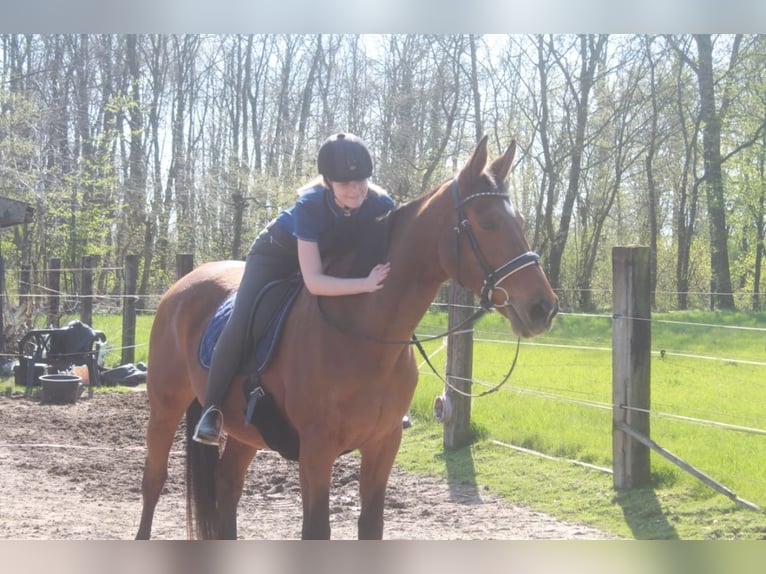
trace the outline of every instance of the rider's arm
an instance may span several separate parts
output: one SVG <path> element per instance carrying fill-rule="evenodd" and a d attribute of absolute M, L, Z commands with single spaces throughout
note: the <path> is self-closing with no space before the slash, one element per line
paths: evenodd
<path fill-rule="evenodd" d="M 383 286 L 383 282 L 389 271 L 389 263 L 376 265 L 367 277 L 357 278 L 341 278 L 328 275 L 324 273 L 318 244 L 314 242 L 298 239 L 298 257 L 301 273 L 307 289 L 311 294 L 328 296 L 349 295 L 372 292 L 376 291 Z"/>

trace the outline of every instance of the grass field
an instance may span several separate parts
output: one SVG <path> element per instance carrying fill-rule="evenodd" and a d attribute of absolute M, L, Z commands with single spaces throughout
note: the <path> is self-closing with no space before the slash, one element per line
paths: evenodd
<path fill-rule="evenodd" d="M 590 524 L 619 536 L 643 539 L 766 539 L 766 514 L 742 507 L 652 451 L 652 485 L 620 493 L 613 488 L 611 474 L 570 461 L 611 469 L 611 316 L 561 314 L 547 335 L 522 343 L 517 368 L 501 391 L 473 401 L 472 422 L 477 440 L 468 448 L 445 452 L 442 443 L 442 427 L 433 419 L 433 399 L 442 393 L 442 383 L 424 364 L 412 408 L 414 427 L 405 433 L 397 464 L 411 471 L 441 475 L 487 487 L 513 500 L 564 519 Z M 651 436 L 654 441 L 750 502 L 766 508 L 766 352 L 766 314 L 699 312 L 655 314 L 652 319 L 652 363 Z M 502 317 L 493 314 L 478 322 L 474 335 L 474 393 L 500 381 L 511 363 L 516 343 Z M 107 333 L 110 349 L 105 365 L 121 364 L 121 316 L 97 316 L 93 326 Z M 135 361 L 146 361 L 152 316 L 138 316 Z M 428 312 L 417 332 L 421 335 L 440 333 L 446 328 L 446 312 Z M 440 339 L 425 344 L 437 368 L 443 373 L 447 353 Z M 547 458 L 509 448 L 507 444 L 530 449 L 552 458 Z"/>
<path fill-rule="evenodd" d="M 472 418 L 478 441 L 464 452 L 443 453 L 440 428 L 431 415 L 434 397 L 442 392 L 442 383 L 424 367 L 413 404 L 416 430 L 405 439 L 399 462 L 421 472 L 456 473 L 458 456 L 476 480 L 514 499 L 555 515 L 588 522 L 620 535 L 638 538 L 766 538 L 766 515 L 744 508 L 653 452 L 651 488 L 616 493 L 610 475 L 562 460 L 553 461 L 509 449 L 497 443 L 521 446 L 555 457 L 611 468 L 611 316 L 560 315 L 551 333 L 522 345 L 518 363 L 510 382 L 499 392 L 473 401 Z M 651 433 L 654 441 L 733 491 L 736 495 L 766 508 L 766 321 L 762 314 L 692 312 L 654 315 L 652 326 L 652 398 Z M 478 323 L 475 334 L 473 379 L 493 384 L 501 379 L 513 356 L 514 343 L 499 316 L 490 316 Z M 431 313 L 421 326 L 425 333 L 437 332 L 447 319 Z M 442 349 L 434 358 L 435 365 L 444 365 L 446 351 Z M 432 342 L 428 349 L 436 351 L 440 343 Z M 423 456 L 429 443 L 432 457 Z M 474 393 L 484 388 L 476 383 Z"/>

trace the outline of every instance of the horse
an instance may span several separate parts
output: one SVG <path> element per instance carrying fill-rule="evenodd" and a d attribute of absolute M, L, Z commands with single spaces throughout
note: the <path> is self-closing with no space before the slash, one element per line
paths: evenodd
<path fill-rule="evenodd" d="M 368 294 L 319 298 L 302 289 L 286 319 L 281 341 L 271 362 L 261 376 L 261 384 L 300 441 L 297 453 L 303 514 L 301 535 L 302 539 L 330 539 L 329 496 L 333 464 L 340 455 L 356 450 L 360 454 L 358 539 L 382 539 L 384 529 L 383 512 L 387 483 L 401 442 L 403 417 L 408 411 L 418 379 L 418 369 L 412 345 L 407 344 L 444 282 L 451 278 L 480 297 L 483 306 L 503 314 L 518 337 L 530 338 L 550 330 L 559 302 L 523 233 L 523 218 L 510 199 L 505 182 L 515 156 L 516 144 L 512 141 L 503 154 L 490 162 L 484 135 L 459 173 L 423 196 L 403 204 L 387 215 L 389 231 L 386 256 L 392 267 L 382 289 Z M 187 523 L 190 537 L 237 539 L 237 506 L 248 467 L 259 449 L 272 450 L 256 427 L 244 421 L 246 375 L 233 380 L 223 407 L 225 437 L 219 447 L 202 445 L 189 440 L 204 401 L 207 372 L 197 360 L 200 337 L 214 311 L 239 286 L 243 262 L 207 262 L 179 279 L 160 299 L 151 331 L 147 388 L 150 411 L 146 435 L 146 454 L 142 485 L 143 506 L 137 539 L 150 539 L 154 511 L 167 476 L 168 458 L 177 427 L 186 414 L 187 438 Z"/>

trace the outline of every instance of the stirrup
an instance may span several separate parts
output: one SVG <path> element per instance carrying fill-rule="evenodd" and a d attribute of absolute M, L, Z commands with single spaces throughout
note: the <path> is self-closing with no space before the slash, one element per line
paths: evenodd
<path fill-rule="evenodd" d="M 218 446 L 220 442 L 220 436 L 223 423 L 223 414 L 221 410 L 214 406 L 210 406 L 202 412 L 200 419 L 197 424 L 192 438 L 196 442 L 207 445 L 214 446 Z"/>

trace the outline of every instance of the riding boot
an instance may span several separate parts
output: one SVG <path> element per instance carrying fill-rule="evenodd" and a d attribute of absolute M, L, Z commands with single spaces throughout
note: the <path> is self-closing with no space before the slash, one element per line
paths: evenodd
<path fill-rule="evenodd" d="M 220 409 L 213 404 L 204 410 L 196 427 L 193 436 L 193 440 L 202 444 L 213 446 L 218 446 L 220 441 L 220 435 L 223 424 L 223 415 Z"/>

